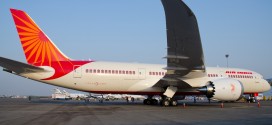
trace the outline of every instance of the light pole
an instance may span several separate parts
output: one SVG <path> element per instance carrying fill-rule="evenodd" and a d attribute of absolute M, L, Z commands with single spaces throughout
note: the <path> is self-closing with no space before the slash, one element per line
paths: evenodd
<path fill-rule="evenodd" d="M 228 66 L 228 60 L 229 54 L 226 54 L 225 56 L 227 60 L 227 68 Z"/>

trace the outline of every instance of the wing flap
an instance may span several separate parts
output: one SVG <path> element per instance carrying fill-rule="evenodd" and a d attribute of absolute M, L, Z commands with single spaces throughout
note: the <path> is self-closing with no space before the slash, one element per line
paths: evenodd
<path fill-rule="evenodd" d="M 38 67 L 27 64 L 13 60 L 2 57 L 0 57 L 0 66 L 4 68 L 4 71 L 11 71 L 16 73 L 17 74 L 29 73 L 40 72 L 45 72 L 45 69 Z"/>
<path fill-rule="evenodd" d="M 178 88 L 179 89 L 188 89 L 192 88 L 192 86 L 185 82 L 179 79 L 171 77 L 167 77 L 163 78 L 160 80 L 154 85 L 153 86 L 153 87 L 157 87 L 164 88 L 170 86 L 174 86 Z"/>

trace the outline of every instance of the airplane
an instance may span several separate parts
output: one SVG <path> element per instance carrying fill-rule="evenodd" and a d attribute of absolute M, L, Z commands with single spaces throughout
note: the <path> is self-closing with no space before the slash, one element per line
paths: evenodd
<path fill-rule="evenodd" d="M 167 32 L 167 54 L 165 58 L 167 61 L 167 65 L 132 63 L 108 62 L 88 60 L 84 61 L 80 60 L 73 60 L 60 51 L 52 41 L 41 29 L 27 13 L 21 10 L 14 9 L 10 9 L 13 18 L 15 23 L 26 59 L 28 63 L 19 62 L 8 58 L 0 57 L 0 66 L 2 66 L 4 71 L 43 83 L 72 89 L 91 93 L 106 94 L 125 94 L 148 95 L 148 98 L 142 102 L 147 105 L 152 105 L 160 103 L 152 96 L 159 95 L 162 97 L 160 104 L 165 107 L 178 105 L 177 100 L 184 99 L 186 95 L 205 95 L 210 99 L 214 99 L 222 101 L 235 101 L 240 99 L 243 94 L 248 94 L 253 97 L 258 95 L 258 93 L 268 91 L 271 87 L 261 74 L 250 70 L 237 68 L 206 67 L 204 61 L 204 56 L 196 17 L 192 10 L 181 0 L 161 0 L 163 6 L 165 11 Z"/>
<path fill-rule="evenodd" d="M 267 79 L 268 83 L 272 86 L 272 77 L 271 79 Z"/>

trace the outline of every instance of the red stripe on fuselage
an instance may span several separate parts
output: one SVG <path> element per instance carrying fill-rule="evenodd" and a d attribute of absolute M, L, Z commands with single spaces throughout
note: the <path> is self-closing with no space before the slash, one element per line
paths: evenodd
<path fill-rule="evenodd" d="M 86 63 L 90 63 L 93 61 L 61 61 L 57 62 L 51 62 L 52 65 L 50 66 L 55 69 L 55 71 L 54 75 L 48 78 L 42 79 L 43 80 L 51 80 L 59 78 L 67 74 L 80 67 L 83 65 L 88 64 Z M 74 66 L 78 66 L 75 68 L 74 70 Z M 60 66 L 61 64 L 61 68 Z"/>
<path fill-rule="evenodd" d="M 161 95 L 164 93 L 162 92 L 143 92 L 127 91 L 90 91 L 90 93 L 105 94 L 127 94 L 142 95 Z M 175 95 L 204 95 L 203 93 L 199 92 L 176 92 Z"/>

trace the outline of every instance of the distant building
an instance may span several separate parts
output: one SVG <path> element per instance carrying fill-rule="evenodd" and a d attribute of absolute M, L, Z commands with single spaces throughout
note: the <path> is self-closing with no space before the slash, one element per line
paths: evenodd
<path fill-rule="evenodd" d="M 83 99 L 87 97 L 87 95 L 80 93 L 69 93 L 66 91 L 65 90 L 61 91 L 57 88 L 53 90 L 55 90 L 56 91 L 52 94 L 52 98 L 58 100 L 60 99 L 61 100 L 76 99 Z"/>

